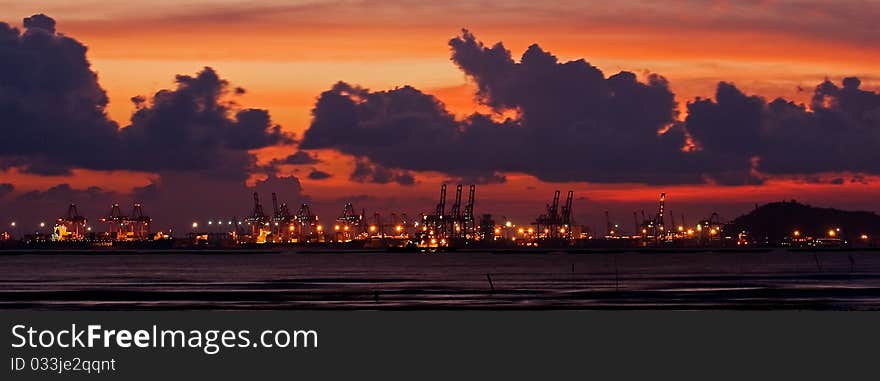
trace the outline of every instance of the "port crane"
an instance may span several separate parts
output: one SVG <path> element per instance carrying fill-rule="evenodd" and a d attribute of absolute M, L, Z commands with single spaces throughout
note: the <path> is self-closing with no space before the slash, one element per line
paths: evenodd
<path fill-rule="evenodd" d="M 571 214 L 573 199 L 573 191 L 568 191 L 565 203 L 562 207 L 562 212 L 560 215 L 560 191 L 556 189 L 551 204 L 547 205 L 545 214 L 539 215 L 533 223 L 540 237 L 550 239 L 557 239 L 571 236 L 571 227 L 572 223 Z"/>
<path fill-rule="evenodd" d="M 70 204 L 65 216 L 58 219 L 54 230 L 54 234 L 58 240 L 81 240 L 85 238 L 85 234 L 87 227 L 87 219 L 80 215 L 75 204 Z"/>
<path fill-rule="evenodd" d="M 475 190 L 475 185 L 469 185 L 469 193 L 464 215 L 462 218 L 462 228 L 463 234 L 466 239 L 472 239 L 475 237 L 476 225 L 474 214 Z"/>
<path fill-rule="evenodd" d="M 460 206 L 461 207 L 462 184 L 458 184 L 456 188 L 454 202 L 449 214 L 446 219 L 446 225 L 445 230 L 451 233 L 450 238 L 456 239 L 460 237 L 462 228 L 460 224 L 462 218 Z"/>

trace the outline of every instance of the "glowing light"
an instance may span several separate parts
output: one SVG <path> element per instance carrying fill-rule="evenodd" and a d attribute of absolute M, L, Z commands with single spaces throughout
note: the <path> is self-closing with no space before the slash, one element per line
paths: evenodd
<path fill-rule="evenodd" d="M 795 230 L 793 233 L 793 234 L 795 237 L 799 237 L 801 234 L 802 233 L 798 230 Z"/>
<path fill-rule="evenodd" d="M 211 225 L 213 224 L 213 221 L 209 221 L 208 224 Z"/>
<path fill-rule="evenodd" d="M 397 232 L 401 232 L 403 229 L 404 228 L 400 225 L 397 225 L 395 228 L 395 229 Z"/>
<path fill-rule="evenodd" d="M 40 222 L 39 226 L 42 228 L 43 227 L 45 227 L 45 223 L 44 222 Z"/>
<path fill-rule="evenodd" d="M 719 232 L 714 228 L 710 229 L 710 235 L 715 235 Z"/>
<path fill-rule="evenodd" d="M 565 234 L 566 233 L 566 229 L 564 228 L 562 228 L 558 231 L 562 234 Z"/>
<path fill-rule="evenodd" d="M 496 233 L 494 234 L 500 234 L 501 230 L 500 228 L 495 228 L 494 232 Z"/>
<path fill-rule="evenodd" d="M 647 233 L 647 229 L 642 229 L 642 233 L 645 234 Z"/>
<path fill-rule="evenodd" d="M 869 238 L 870 237 L 866 234 L 863 234 L 859 237 L 863 240 L 868 240 Z"/>
<path fill-rule="evenodd" d="M 527 232 L 530 234 L 533 234 L 534 233 L 534 229 L 532 228 L 528 228 Z"/>
<path fill-rule="evenodd" d="M 837 233 L 834 229 L 830 229 L 828 232 L 828 236 L 830 237 L 834 237 L 838 234 Z"/>
<path fill-rule="evenodd" d="M 512 227 L 512 223 L 511 221 L 507 221 L 505 224 L 506 227 L 508 228 Z"/>
<path fill-rule="evenodd" d="M 318 225 L 316 228 L 319 232 L 323 230 L 323 226 L 322 225 Z"/>
<path fill-rule="evenodd" d="M 198 222 L 193 222 L 192 224 L 192 228 L 198 228 Z"/>
<path fill-rule="evenodd" d="M 525 230 L 523 228 L 519 228 L 518 231 L 519 234 L 524 234 Z"/>
<path fill-rule="evenodd" d="M 369 228 L 370 232 L 375 232 L 377 228 L 375 227 L 377 226 L 371 225 Z"/>
<path fill-rule="evenodd" d="M 334 225 L 334 229 L 335 231 L 339 231 L 340 230 L 340 226 L 338 225 Z"/>
<path fill-rule="evenodd" d="M 696 228 L 697 231 L 702 231 L 702 227 L 701 225 L 697 225 Z"/>
<path fill-rule="evenodd" d="M 9 224 L 13 227 L 15 227 L 16 226 L 16 222 L 11 222 L 11 224 Z"/>
<path fill-rule="evenodd" d="M 678 225 L 677 230 L 680 232 L 684 231 L 684 227 L 683 226 L 679 226 Z"/>

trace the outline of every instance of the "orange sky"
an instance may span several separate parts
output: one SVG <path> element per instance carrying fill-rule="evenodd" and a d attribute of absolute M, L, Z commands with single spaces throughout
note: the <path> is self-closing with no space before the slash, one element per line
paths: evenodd
<path fill-rule="evenodd" d="M 234 84 L 249 91 L 238 100 L 243 105 L 269 109 L 276 123 L 299 135 L 307 128 L 316 97 L 339 79 L 376 90 L 409 84 L 439 97 L 456 113 L 465 114 L 479 108 L 472 101 L 473 86 L 449 59 L 447 41 L 465 27 L 487 44 L 502 40 L 516 58 L 533 42 L 563 59 L 584 58 L 610 75 L 624 69 L 641 74 L 656 72 L 668 78 L 680 104 L 696 96 L 711 97 L 718 80 L 732 81 L 745 92 L 805 101 L 814 86 L 827 77 L 836 80 L 846 76 L 861 76 L 864 89 L 880 89 L 880 41 L 870 20 L 879 13 L 876 5 L 844 1 L 826 5 L 811 1 L 788 3 L 773 1 L 743 2 L 707 1 L 638 3 L 630 1 L 592 3 L 561 1 L 552 5 L 521 1 L 475 3 L 451 1 L 442 6 L 405 1 L 252 1 L 221 0 L 185 2 L 157 0 L 142 4 L 87 0 L 26 2 L 0 0 L 0 20 L 20 26 L 22 18 L 41 11 L 58 20 L 58 30 L 87 44 L 92 65 L 110 98 L 109 114 L 123 126 L 133 110 L 129 98 L 172 86 L 174 74 L 191 74 L 208 65 Z M 711 186 L 666 187 L 665 191 L 690 200 L 762 201 L 795 198 L 831 205 L 836 200 L 865 200 L 870 204 L 880 187 L 874 184 L 810 185 L 777 178 L 762 186 L 727 187 Z M 285 168 L 300 177 L 307 194 L 328 199 L 353 194 L 411 193 L 432 198 L 444 176 L 434 173 L 415 174 L 419 183 L 410 191 L 396 185 L 364 185 L 348 181 L 352 159 L 334 152 L 319 151 L 323 164 Z M 555 188 L 575 187 L 594 202 L 653 200 L 661 189 L 639 185 L 545 184 L 525 175 L 508 174 L 508 184 L 485 186 L 482 195 L 514 200 L 534 190 L 542 201 Z M 1 174 L 20 190 L 42 189 L 64 181 L 78 187 L 93 185 L 123 192 L 149 183 L 156 176 L 148 173 L 112 173 L 78 170 L 71 176 L 40 177 L 11 170 Z M 303 178 L 312 167 L 335 174 L 330 180 L 314 181 Z M 285 156 L 290 150 L 274 148 L 259 153 L 262 160 Z"/>

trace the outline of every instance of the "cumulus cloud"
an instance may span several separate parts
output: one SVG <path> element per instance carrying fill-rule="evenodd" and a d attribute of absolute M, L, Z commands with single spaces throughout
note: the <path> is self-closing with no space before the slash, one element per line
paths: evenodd
<path fill-rule="evenodd" d="M 562 62 L 536 45 L 531 46 L 517 63 L 501 42 L 488 48 L 466 30 L 462 35 L 450 41 L 452 59 L 478 86 L 477 100 L 499 112 L 514 110 L 520 116 L 501 120 L 496 116 L 476 113 L 458 121 L 435 97 L 408 86 L 386 91 L 373 91 L 341 82 L 322 94 L 313 111 L 313 121 L 303 138 L 301 148 L 334 148 L 390 168 L 439 171 L 456 177 L 484 182 L 503 182 L 503 172 L 525 172 L 549 181 L 645 182 L 650 183 L 701 182 L 701 174 L 680 169 L 688 164 L 680 149 L 687 143 L 684 131 L 675 124 L 677 113 L 674 96 L 663 77 L 651 75 L 642 83 L 633 73 L 623 72 L 606 78 L 600 70 L 583 60 Z"/>
<path fill-rule="evenodd" d="M 228 82 L 220 78 L 212 68 L 206 67 L 194 76 L 180 75 L 176 77 L 177 87 L 173 90 L 160 90 L 149 100 L 141 98 L 135 100 L 137 108 L 131 119 L 131 125 L 120 131 L 120 136 L 130 158 L 124 161 L 127 169 L 150 171 L 204 171 L 223 177 L 245 178 L 249 170 L 254 167 L 256 157 L 247 150 L 293 142 L 292 137 L 281 132 L 280 126 L 273 124 L 267 111 L 258 109 L 235 110 L 232 104 L 224 100 L 230 91 Z"/>
<path fill-rule="evenodd" d="M 362 160 L 352 179 L 369 178 L 367 161 L 394 170 L 439 171 L 454 177 L 484 183 L 504 181 L 504 173 L 523 172 L 546 181 L 630 182 L 656 184 L 709 183 L 730 185 L 763 183 L 766 175 L 844 171 L 878 173 L 879 161 L 873 152 L 878 144 L 878 93 L 860 90 L 858 78 L 847 78 L 841 88 L 827 81 L 818 87 L 810 107 L 779 99 L 769 102 L 758 96 L 744 94 L 732 83 L 720 82 L 714 99 L 696 99 L 688 103 L 688 116 L 681 121 L 675 98 L 665 77 L 651 73 L 641 80 L 634 74 L 626 71 L 608 76 L 582 59 L 564 62 L 535 44 L 529 47 L 517 62 L 501 42 L 488 47 L 467 31 L 449 41 L 453 62 L 477 85 L 476 101 L 491 108 L 496 115 L 474 114 L 457 120 L 437 98 L 408 86 L 377 92 L 340 81 L 320 96 L 313 110 L 313 121 L 303 137 L 301 149 L 334 148 Z"/>
<path fill-rule="evenodd" d="M 810 107 L 780 98 L 768 102 L 760 96 L 746 95 L 733 85 L 726 83 L 719 84 L 714 100 L 708 99 L 697 100 L 688 104 L 689 114 L 685 121 L 685 127 L 699 143 L 706 155 L 715 161 L 726 160 L 744 162 L 753 157 L 758 158 L 760 172 L 770 174 L 808 175 L 829 172 L 849 172 L 867 174 L 880 174 L 880 156 L 876 153 L 880 143 L 880 93 L 860 89 L 861 82 L 855 77 L 843 79 L 841 87 L 827 80 L 815 87 Z"/>
<path fill-rule="evenodd" d="M 132 97 L 137 109 L 127 127 L 121 128 L 106 115 L 107 98 L 86 56 L 86 46 L 74 39 L 55 32 L 55 20 L 39 13 L 24 20 L 25 33 L 5 23 L 0 23 L 0 135 L 0 166 L 15 166 L 26 172 L 47 175 L 67 174 L 74 167 L 104 170 L 124 169 L 150 171 L 198 171 L 209 175 L 244 179 L 254 166 L 255 158 L 248 150 L 293 142 L 292 137 L 282 132 L 266 110 L 241 108 L 228 99 L 232 96 L 242 93 L 243 89 L 233 88 L 211 68 L 205 68 L 194 75 L 177 75 L 175 89 L 159 91 L 151 97 Z"/>
<path fill-rule="evenodd" d="M 0 156 L 5 160 L 19 161 L 26 159 L 33 164 L 24 166 L 22 170 L 48 174 L 60 173 L 70 166 L 94 167 L 108 165 L 111 160 L 101 153 L 118 144 L 117 125 L 107 118 L 105 110 L 108 100 L 86 58 L 86 47 L 74 39 L 55 33 L 55 21 L 41 14 L 24 19 L 24 33 L 0 21 L 0 135 Z"/>
<path fill-rule="evenodd" d="M 303 199 L 301 186 L 295 177 L 276 177 L 270 168 L 259 167 L 251 150 L 294 142 L 293 136 L 282 132 L 266 110 L 240 107 L 232 99 L 245 91 L 232 85 L 209 66 L 192 75 L 176 75 L 174 88 L 161 90 L 150 96 L 132 97 L 136 109 L 127 125 L 121 128 L 106 116 L 107 97 L 88 61 L 85 46 L 76 40 L 56 32 L 55 20 L 41 14 L 24 19 L 24 33 L 5 23 L 0 23 L 0 137 L 0 168 L 44 175 L 70 175 L 72 167 L 102 170 L 135 170 L 159 174 L 155 182 L 128 195 L 106 191 L 98 187 L 75 189 L 67 184 L 61 184 L 44 191 L 32 191 L 2 198 L 1 209 L 10 215 L 55 216 L 62 214 L 68 203 L 79 203 L 81 212 L 93 219 L 102 216 L 114 201 L 130 207 L 132 201 L 143 202 L 147 211 L 159 222 L 173 226 L 185 226 L 187 218 L 244 215 L 250 212 L 251 191 L 286 194 L 293 199 Z M 246 187 L 244 180 L 257 171 L 273 174 L 253 188 Z M 313 162 L 315 158 L 303 153 L 286 158 L 288 162 Z M 0 185 L 0 195 L 8 195 L 14 188 Z"/>
<path fill-rule="evenodd" d="M 40 29 L 45 31 L 46 33 L 53 34 L 55 33 L 55 20 L 43 14 L 36 14 L 29 17 L 24 18 L 23 22 L 23 26 L 28 29 Z"/>

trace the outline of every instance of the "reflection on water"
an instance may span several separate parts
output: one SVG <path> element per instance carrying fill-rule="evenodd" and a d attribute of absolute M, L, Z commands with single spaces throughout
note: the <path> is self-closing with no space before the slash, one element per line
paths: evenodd
<path fill-rule="evenodd" d="M 761 253 L 642 253 L 598 254 L 502 254 L 480 253 L 414 254 L 362 253 L 182 254 L 56 255 L 0 255 L 0 308 L 57 309 L 257 309 L 336 308 L 453 309 L 457 308 L 596 309 L 880 309 L 880 252 L 857 252 L 796 253 L 777 251 Z"/>

